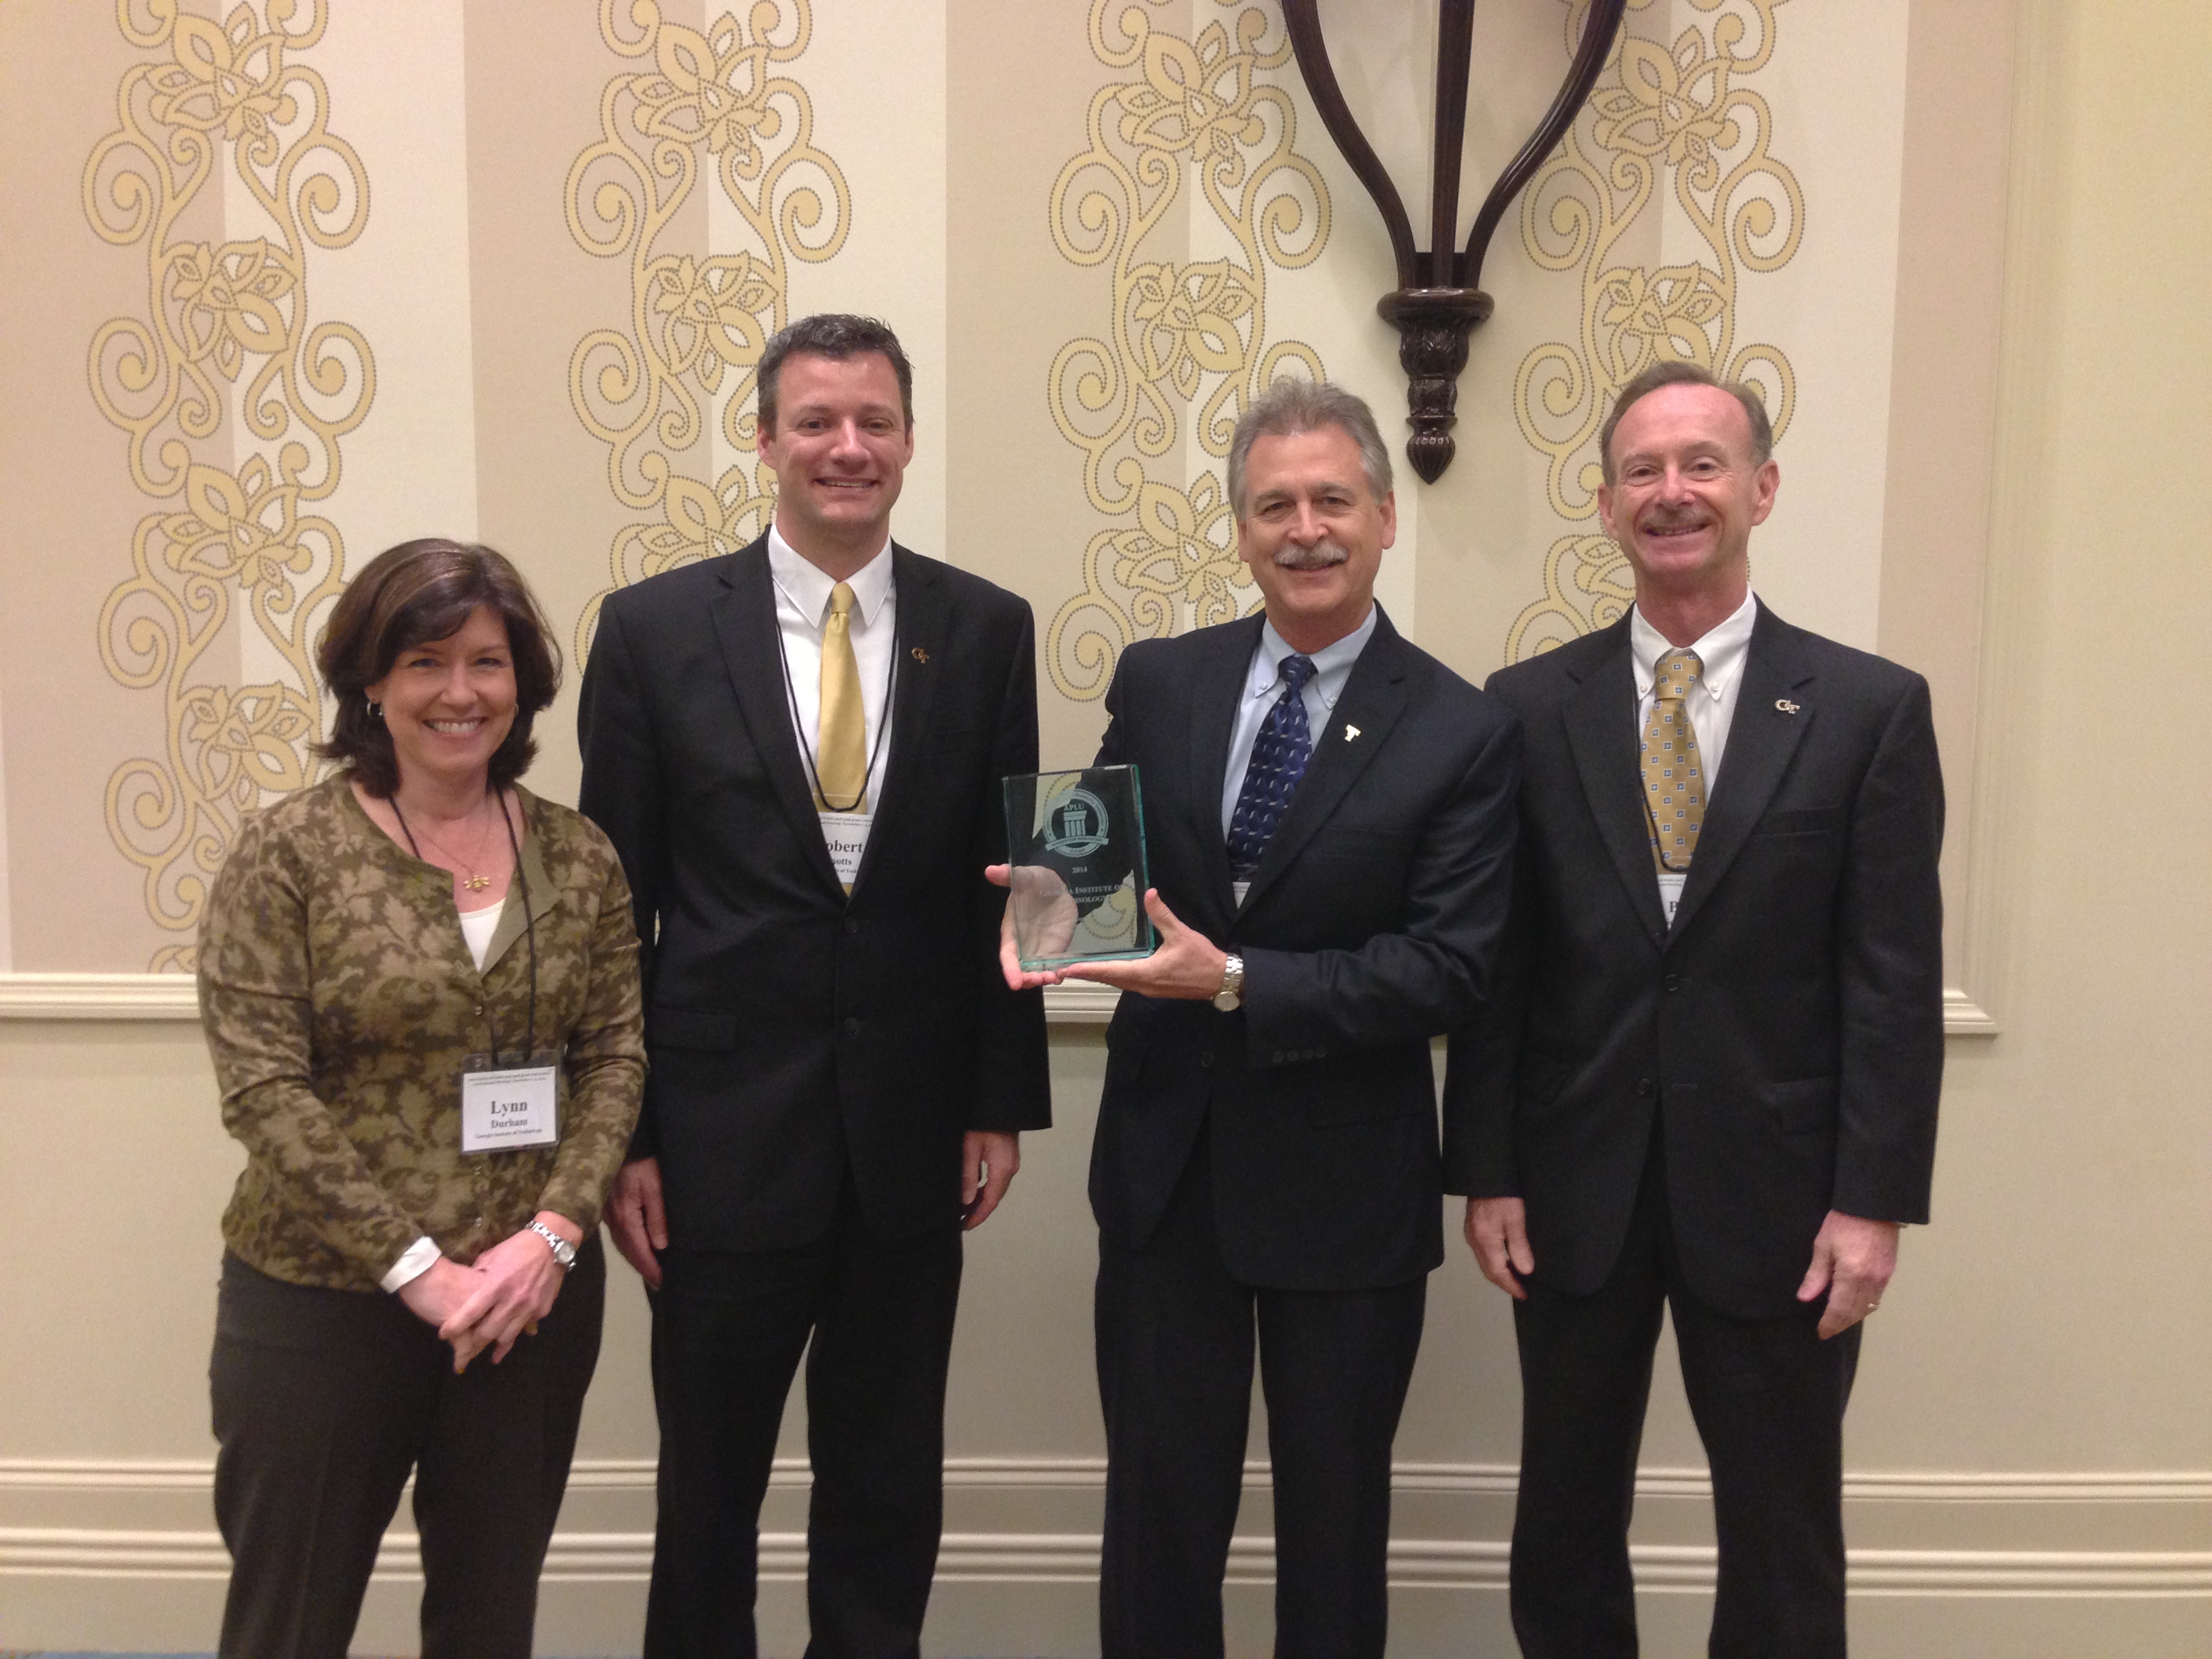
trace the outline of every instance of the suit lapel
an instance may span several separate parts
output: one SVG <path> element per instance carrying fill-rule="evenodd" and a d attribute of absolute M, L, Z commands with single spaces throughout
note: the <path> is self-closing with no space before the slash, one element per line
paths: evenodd
<path fill-rule="evenodd" d="M 1794 714 L 1778 707 L 1778 702 L 1800 702 L 1790 694 L 1814 678 L 1796 648 L 1796 631 L 1761 605 L 1759 608 L 1719 774 L 1713 781 L 1707 812 L 1674 919 L 1674 933 L 1678 938 L 1724 874 L 1766 808 L 1797 746 L 1817 714 L 1808 698 Z"/>
<path fill-rule="evenodd" d="M 897 618 L 893 660 L 893 710 L 889 753 L 879 799 L 874 805 L 875 821 L 854 886 L 856 893 L 884 854 L 886 825 L 922 785 L 921 768 L 936 689 L 944 673 L 951 608 L 948 592 L 932 562 L 895 544 L 892 554 Z"/>
<path fill-rule="evenodd" d="M 729 558 L 722 576 L 726 590 L 713 602 L 713 622 L 738 704 L 792 830 L 794 844 L 832 890 L 842 893 L 823 837 L 793 728 L 775 611 L 775 599 L 764 537 Z"/>
<path fill-rule="evenodd" d="M 1225 840 L 1219 817 L 1231 738 L 1262 623 L 1257 614 L 1212 632 L 1210 652 L 1200 665 L 1189 704 L 1191 772 L 1187 802 L 1195 842 L 1203 851 L 1208 896 L 1224 919 L 1236 913 Z"/>
<path fill-rule="evenodd" d="M 1263 853 L 1238 919 L 1249 915 L 1305 845 L 1331 816 L 1386 742 L 1405 708 L 1406 647 L 1379 607 L 1376 629 L 1353 666 L 1344 691 L 1321 728 L 1312 733 L 1313 748 L 1304 775 Z"/>
<path fill-rule="evenodd" d="M 1655 943 L 1662 943 L 1668 931 L 1658 896 L 1656 870 L 1646 823 L 1646 802 L 1638 768 L 1635 720 L 1637 700 L 1626 621 L 1616 625 L 1613 641 L 1562 709 L 1569 740 L 1591 812 L 1637 916 Z"/>

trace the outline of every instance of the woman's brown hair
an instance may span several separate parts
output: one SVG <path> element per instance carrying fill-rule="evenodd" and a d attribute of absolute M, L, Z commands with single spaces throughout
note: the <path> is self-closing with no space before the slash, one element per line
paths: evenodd
<path fill-rule="evenodd" d="M 501 789 L 523 775 L 537 751 L 532 732 L 535 714 L 550 704 L 560 689 L 561 654 L 537 601 L 510 561 L 490 547 L 428 537 L 391 547 L 364 567 L 343 592 L 317 645 L 317 669 L 337 705 L 331 738 L 315 746 L 319 756 L 343 763 L 369 795 L 388 799 L 398 787 L 398 766 L 389 732 L 368 702 L 366 688 L 384 679 L 404 650 L 456 634 L 479 606 L 490 610 L 504 623 L 516 682 L 517 702 L 513 727 L 489 763 L 489 782 Z"/>

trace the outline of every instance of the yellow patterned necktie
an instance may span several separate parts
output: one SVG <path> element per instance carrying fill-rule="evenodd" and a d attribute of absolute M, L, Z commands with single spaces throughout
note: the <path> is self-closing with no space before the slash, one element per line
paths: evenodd
<path fill-rule="evenodd" d="M 1680 874 L 1689 871 L 1705 809 L 1706 780 L 1686 701 L 1692 689 L 1701 684 L 1702 664 L 1695 652 L 1676 651 L 1662 659 L 1656 667 L 1653 704 L 1643 732 L 1641 763 L 1647 802 L 1648 824 L 1655 860 L 1661 872 Z"/>
<path fill-rule="evenodd" d="M 817 807 L 847 813 L 863 810 L 867 781 L 863 696 L 856 659 L 850 636 L 850 621 L 856 598 L 849 584 L 839 581 L 833 589 L 830 615 L 823 630 L 820 672 L 817 770 Z"/>

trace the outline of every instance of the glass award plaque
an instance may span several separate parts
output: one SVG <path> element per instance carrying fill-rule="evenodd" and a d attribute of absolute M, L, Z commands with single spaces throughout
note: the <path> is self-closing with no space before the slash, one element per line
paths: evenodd
<path fill-rule="evenodd" d="M 1138 769 L 1121 766 L 1010 776 L 1003 781 L 1012 880 L 1009 902 L 1020 962 L 1026 969 L 1054 969 L 1079 962 L 1137 958 L 1152 954 L 1153 931 L 1141 901 L 1148 883 Z"/>

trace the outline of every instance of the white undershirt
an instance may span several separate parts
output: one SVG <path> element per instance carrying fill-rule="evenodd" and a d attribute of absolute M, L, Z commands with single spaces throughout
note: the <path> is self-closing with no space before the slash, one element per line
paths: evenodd
<path fill-rule="evenodd" d="M 460 927 L 479 973 L 485 968 L 489 948 L 506 904 L 503 897 L 500 902 L 476 909 L 459 912 Z"/>
<path fill-rule="evenodd" d="M 1705 777 L 1707 813 L 1719 775 L 1757 614 L 1756 595 L 1748 592 L 1736 611 L 1688 647 L 1701 660 L 1700 689 L 1686 698 L 1688 714 Z M 1633 607 L 1630 621 L 1632 659 L 1637 697 L 1634 730 L 1641 735 L 1653 708 L 1656 664 L 1679 649 L 1647 621 L 1639 607 Z M 1658 872 L 1657 879 L 1662 908 L 1670 924 L 1686 877 L 1684 873 Z"/>
<path fill-rule="evenodd" d="M 792 714 L 803 750 L 818 757 L 820 682 L 823 638 L 836 582 L 827 574 L 797 553 L 773 526 L 768 537 L 768 555 L 776 593 L 777 620 L 789 669 Z M 896 593 L 888 537 L 881 550 L 848 580 L 856 600 L 848 629 L 861 686 L 865 722 L 863 737 L 871 761 L 864 810 L 872 812 L 880 796 L 883 772 L 890 755 L 888 690 L 891 677 L 896 632 Z"/>

